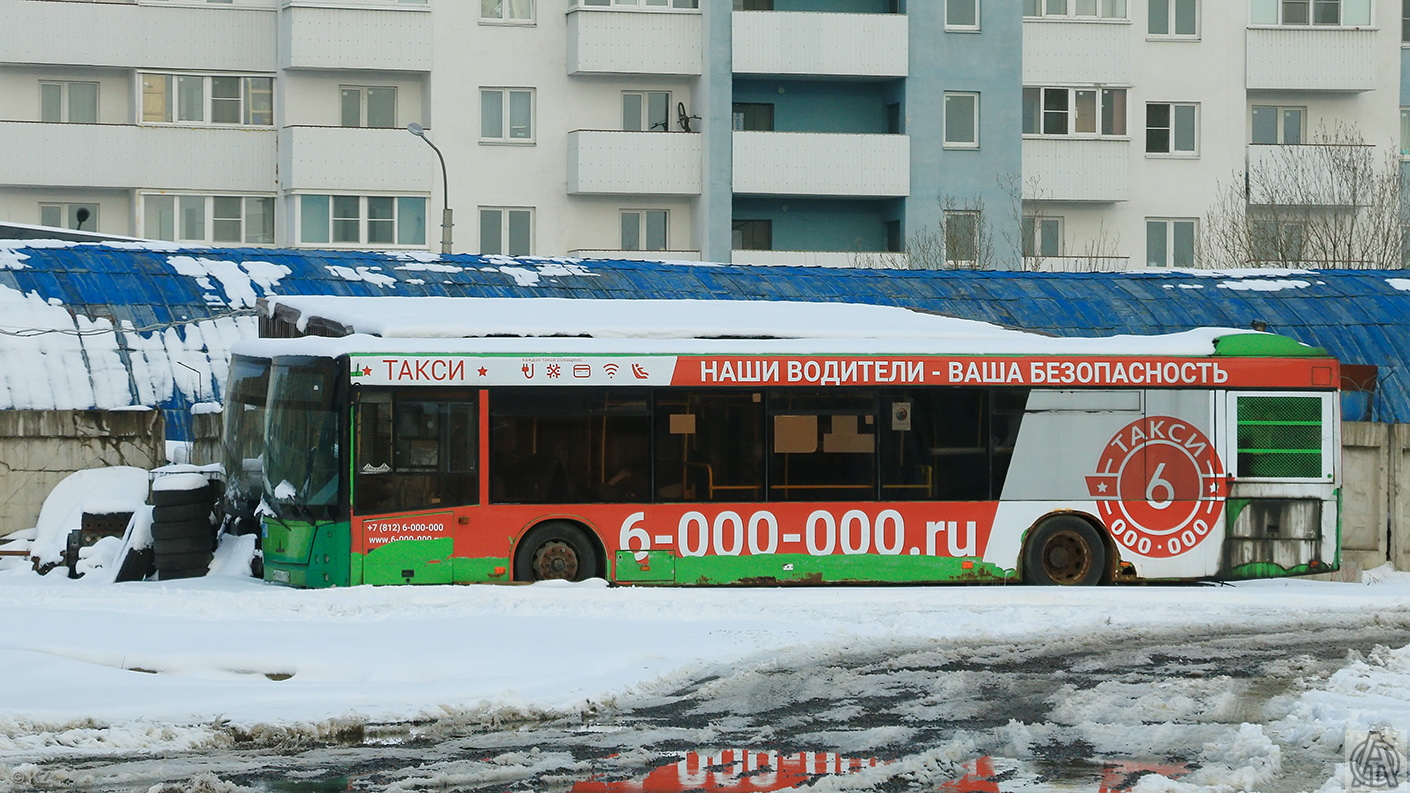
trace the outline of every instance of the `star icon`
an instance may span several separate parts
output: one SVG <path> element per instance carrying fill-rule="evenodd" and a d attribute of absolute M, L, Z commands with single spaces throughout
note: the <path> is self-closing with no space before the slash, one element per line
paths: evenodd
<path fill-rule="evenodd" d="M 370 376 L 371 372 L 372 371 L 370 367 L 364 367 L 361 372 L 362 376 Z"/>
<path fill-rule="evenodd" d="M 1108 488 L 1107 484 L 1104 482 L 1097 484 L 1097 491 L 1103 494 L 1107 492 Z"/>
<path fill-rule="evenodd" d="M 481 378 L 487 376 L 488 372 L 487 368 L 482 366 L 478 368 L 478 374 Z"/>

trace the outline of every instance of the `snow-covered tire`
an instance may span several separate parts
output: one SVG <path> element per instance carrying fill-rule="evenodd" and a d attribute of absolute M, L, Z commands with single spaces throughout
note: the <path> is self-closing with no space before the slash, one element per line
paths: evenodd
<path fill-rule="evenodd" d="M 137 549 L 128 549 L 122 560 L 115 577 L 115 582 L 142 581 L 154 571 L 154 553 L 151 547 Z"/>
<path fill-rule="evenodd" d="M 181 505 L 204 504 L 208 506 L 214 503 L 214 496 L 211 487 L 208 485 L 203 487 L 186 490 L 153 490 L 152 495 L 152 502 L 156 507 Z"/>
<path fill-rule="evenodd" d="M 179 569 L 159 569 L 157 575 L 157 580 L 164 581 L 202 577 L 206 575 L 208 571 L 207 566 Z"/>
<path fill-rule="evenodd" d="M 208 520 L 201 519 L 177 522 L 152 522 L 152 535 L 156 545 L 161 545 L 162 540 L 179 539 L 198 536 L 207 537 L 214 537 L 214 527 Z"/>
<path fill-rule="evenodd" d="M 159 573 L 175 570 L 193 569 L 199 567 L 203 570 L 207 569 L 213 557 L 212 551 L 207 551 L 176 553 L 166 553 L 158 552 L 154 554 L 155 565 Z"/>
<path fill-rule="evenodd" d="M 201 552 L 209 552 L 213 550 L 214 544 L 214 535 L 206 536 L 187 536 L 176 538 L 170 538 L 154 541 L 154 549 L 160 552 L 163 556 Z"/>
<path fill-rule="evenodd" d="M 204 502 L 200 503 L 177 504 L 158 506 L 153 506 L 153 522 L 166 523 L 189 521 L 199 519 L 209 519 L 213 510 L 211 504 Z"/>

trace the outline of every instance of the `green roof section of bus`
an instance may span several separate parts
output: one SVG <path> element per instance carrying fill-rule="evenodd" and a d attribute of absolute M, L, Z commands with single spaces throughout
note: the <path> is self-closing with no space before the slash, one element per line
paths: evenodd
<path fill-rule="evenodd" d="M 1220 336 L 1215 343 L 1215 354 L 1219 356 L 1234 357 L 1331 357 L 1329 352 L 1324 348 L 1311 346 L 1285 336 L 1259 332 L 1252 332 Z"/>

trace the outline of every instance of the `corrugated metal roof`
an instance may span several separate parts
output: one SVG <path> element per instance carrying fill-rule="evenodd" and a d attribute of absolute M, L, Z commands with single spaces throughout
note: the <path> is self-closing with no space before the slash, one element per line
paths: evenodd
<path fill-rule="evenodd" d="M 193 324 L 84 338 L 75 350 L 88 364 L 93 388 L 49 397 L 91 400 L 91 404 L 47 407 L 111 407 L 113 401 L 167 408 L 172 437 L 185 437 L 185 406 L 218 397 L 231 340 L 254 333 L 254 321 L 246 315 L 216 323 L 212 319 L 250 309 L 256 297 L 267 295 L 417 295 L 535 297 L 797 299 L 905 306 L 1061 335 L 1092 336 L 1175 332 L 1201 326 L 1247 327 L 1256 319 L 1267 323 L 1269 330 L 1328 349 L 1346 362 L 1381 366 L 1381 385 L 1372 410 L 1375 421 L 1410 422 L 1410 385 L 1402 373 L 1410 362 L 1410 293 L 1395 287 L 1400 271 L 1195 271 L 1059 274 L 947 271 L 852 270 L 454 255 L 260 249 L 187 248 L 129 243 L 82 244 L 0 243 L 0 330 L 63 325 L 73 346 L 80 342 L 73 334 L 110 321 L 141 328 L 184 320 Z M 6 367 L 73 365 L 57 341 L 10 336 L 0 346 L 0 381 Z M 21 381 L 0 382 L 0 408 L 36 407 Z M 106 362 L 120 361 L 127 383 L 121 389 L 99 381 L 115 368 Z M 77 318 L 61 322 L 54 310 Z"/>

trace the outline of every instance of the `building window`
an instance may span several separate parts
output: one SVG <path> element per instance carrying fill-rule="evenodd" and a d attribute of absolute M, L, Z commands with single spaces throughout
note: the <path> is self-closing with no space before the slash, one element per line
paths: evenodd
<path fill-rule="evenodd" d="M 945 26 L 947 30 L 980 30 L 979 0 L 945 0 Z"/>
<path fill-rule="evenodd" d="M 1410 43 L 1410 0 L 1402 0 L 1402 43 Z"/>
<path fill-rule="evenodd" d="M 1295 145 L 1303 143 L 1306 108 L 1295 107 L 1252 106 L 1251 142 L 1255 144 L 1282 144 Z"/>
<path fill-rule="evenodd" d="M 40 225 L 53 228 L 61 228 L 74 230 L 93 231 L 97 230 L 99 205 L 84 203 L 40 203 Z"/>
<path fill-rule="evenodd" d="M 634 92 L 623 92 L 622 99 L 622 130 L 627 131 L 670 131 L 670 112 L 671 96 L 669 92 Z"/>
<path fill-rule="evenodd" d="M 1410 107 L 1402 107 L 1400 110 L 1400 156 L 1405 157 L 1410 156 Z"/>
<path fill-rule="evenodd" d="M 1048 88 L 1024 87 L 1023 92 L 1023 134 L 1052 136 L 1080 135 L 1085 136 L 1126 136 L 1126 89 L 1094 88 Z"/>
<path fill-rule="evenodd" d="M 768 11 L 773 10 L 773 0 L 733 0 L 733 10 L 738 11 L 751 11 L 755 10 Z"/>
<path fill-rule="evenodd" d="M 1249 243 L 1251 259 L 1255 262 L 1301 263 L 1303 259 L 1303 248 L 1306 227 L 1304 223 L 1298 221 L 1249 220 Z"/>
<path fill-rule="evenodd" d="M 533 246 L 533 210 L 529 208 L 505 208 L 483 207 L 479 209 L 480 225 L 480 253 L 485 254 L 501 254 L 513 256 L 531 255 Z"/>
<path fill-rule="evenodd" d="M 732 250 L 772 250 L 772 221 L 765 219 L 734 219 L 732 223 Z"/>
<path fill-rule="evenodd" d="M 980 212 L 971 210 L 945 211 L 943 215 L 943 236 L 945 251 L 945 262 L 952 267 L 972 267 L 977 265 L 979 256 Z"/>
<path fill-rule="evenodd" d="M 621 249 L 628 251 L 663 251 L 668 249 L 668 212 L 664 210 L 623 210 L 620 215 L 621 235 Z"/>
<path fill-rule="evenodd" d="M 1024 16 L 1032 18 L 1056 18 L 1127 19 L 1127 0 L 1024 0 Z"/>
<path fill-rule="evenodd" d="M 41 101 L 41 121 L 49 123 L 98 123 L 98 100 L 99 84 L 95 82 L 53 82 L 45 81 L 40 83 Z"/>
<path fill-rule="evenodd" d="M 259 196 L 224 196 L 147 194 L 142 196 L 143 234 L 146 238 L 184 242 L 250 244 L 274 244 L 274 198 Z"/>
<path fill-rule="evenodd" d="M 958 93 L 946 92 L 943 97 L 944 107 L 944 140 L 943 145 L 947 148 L 979 148 L 979 93 Z"/>
<path fill-rule="evenodd" d="M 423 246 L 426 240 L 426 201 L 424 197 L 399 196 L 314 195 L 299 195 L 299 241 L 307 244 Z"/>
<path fill-rule="evenodd" d="M 182 75 L 143 73 L 141 77 L 142 89 L 142 123 L 184 123 L 268 126 L 273 125 L 273 77 L 257 77 Z"/>
<path fill-rule="evenodd" d="M 532 24 L 534 20 L 534 0 L 481 0 L 481 9 L 480 18 L 482 22 L 489 22 L 515 24 Z"/>
<path fill-rule="evenodd" d="M 1158 154 L 1194 155 L 1197 150 L 1198 113 L 1196 104 L 1148 103 L 1146 117 L 1146 153 Z"/>
<path fill-rule="evenodd" d="M 340 91 L 341 115 L 341 127 L 395 128 L 398 126 L 396 118 L 397 88 L 389 86 L 341 86 Z"/>
<path fill-rule="evenodd" d="M 1026 216 L 1022 218 L 1023 246 L 1023 257 L 1055 257 L 1063 255 L 1062 217 Z"/>
<path fill-rule="evenodd" d="M 1199 0 L 1150 0 L 1148 24 L 1148 34 L 1153 37 L 1186 38 L 1197 38 L 1199 34 Z"/>
<path fill-rule="evenodd" d="M 1146 222 L 1147 236 L 1147 267 L 1173 267 L 1188 268 L 1194 266 L 1195 254 L 1196 219 L 1178 219 L 1148 218 Z"/>
<path fill-rule="evenodd" d="M 732 108 L 732 129 L 736 131 L 774 131 L 774 105 L 770 103 L 741 103 L 735 102 Z"/>
<path fill-rule="evenodd" d="M 526 88 L 482 88 L 480 92 L 481 100 L 481 138 L 485 140 L 529 143 L 534 141 L 534 90 Z"/>
<path fill-rule="evenodd" d="M 1342 27 L 1365 27 L 1371 25 L 1371 0 L 1253 0 L 1250 4 L 1250 17 L 1252 24 L 1261 25 Z"/>

